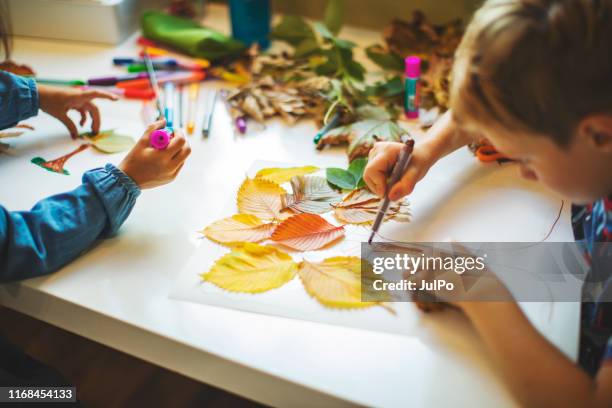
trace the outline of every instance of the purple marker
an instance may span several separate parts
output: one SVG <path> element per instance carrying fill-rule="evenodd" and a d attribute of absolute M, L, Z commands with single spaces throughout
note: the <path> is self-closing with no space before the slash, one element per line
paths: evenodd
<path fill-rule="evenodd" d="M 247 127 L 247 123 L 245 117 L 237 117 L 235 121 L 236 126 L 239 132 L 242 134 L 246 133 Z"/>

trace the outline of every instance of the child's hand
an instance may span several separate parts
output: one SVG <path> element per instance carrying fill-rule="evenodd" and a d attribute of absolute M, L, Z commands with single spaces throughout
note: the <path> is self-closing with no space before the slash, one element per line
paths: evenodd
<path fill-rule="evenodd" d="M 131 178 L 141 189 L 147 189 L 157 187 L 169 183 L 177 176 L 185 161 L 191 152 L 191 149 L 181 131 L 175 129 L 174 136 L 168 146 L 165 150 L 157 150 L 151 147 L 149 141 L 150 135 L 154 130 L 164 128 L 166 121 L 162 119 L 149 126 L 141 138 L 123 160 L 118 167 Z"/>
<path fill-rule="evenodd" d="M 446 287 L 436 290 L 421 290 L 413 292 L 413 300 L 429 302 L 443 302 L 459 308 L 469 315 L 472 310 L 478 308 L 478 304 L 485 302 L 509 302 L 514 301 L 512 294 L 494 272 L 489 269 L 485 262 L 484 268 L 478 268 L 458 270 L 446 270 L 420 269 L 412 273 L 405 274 L 404 278 L 409 281 L 415 282 L 415 287 L 419 288 L 441 281 L 452 285 L 454 289 L 450 290 Z M 458 242 L 450 242 L 451 251 L 438 251 L 429 253 L 425 255 L 443 259 L 454 258 L 475 258 L 470 250 Z"/>
<path fill-rule="evenodd" d="M 364 172 L 364 180 L 371 191 L 381 197 L 384 196 L 388 177 L 399 156 L 404 144 L 395 142 L 377 142 L 369 153 L 369 160 Z M 416 144 L 413 150 L 411 161 L 406 172 L 398 182 L 390 190 L 389 197 L 393 202 L 411 193 L 416 183 L 422 179 L 435 161 L 434 156 L 426 144 L 420 145 Z"/>
<path fill-rule="evenodd" d="M 75 139 L 79 136 L 76 124 L 72 121 L 68 115 L 68 111 L 75 109 L 81 114 L 80 126 L 84 126 L 88 113 L 92 118 L 92 133 L 97 134 L 100 129 L 100 114 L 97 106 L 92 103 L 93 99 L 100 98 L 112 100 L 118 100 L 117 96 L 107 92 L 96 90 L 84 90 L 72 88 L 66 88 L 50 87 L 39 85 L 38 87 L 40 106 L 42 110 L 61 121 L 68 129 L 72 138 Z"/>

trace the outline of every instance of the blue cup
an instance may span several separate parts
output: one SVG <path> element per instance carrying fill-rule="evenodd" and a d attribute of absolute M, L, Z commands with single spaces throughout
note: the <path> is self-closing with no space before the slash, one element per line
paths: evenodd
<path fill-rule="evenodd" d="M 269 0 L 229 0 L 231 22 L 232 26 L 232 36 L 248 45 L 258 43 L 262 50 L 269 47 L 270 43 L 269 39 L 271 15 Z"/>

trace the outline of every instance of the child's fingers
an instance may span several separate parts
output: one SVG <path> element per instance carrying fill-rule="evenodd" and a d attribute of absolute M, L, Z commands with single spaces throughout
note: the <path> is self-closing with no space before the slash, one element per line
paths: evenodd
<path fill-rule="evenodd" d="M 389 197 L 392 201 L 396 201 L 409 194 L 412 192 L 417 182 L 418 170 L 415 166 L 409 166 L 407 170 L 399 181 L 395 185 L 390 188 Z"/>
<path fill-rule="evenodd" d="M 191 153 L 191 148 L 187 142 L 177 153 L 176 152 L 172 158 L 173 161 L 177 162 L 182 164 L 187 158 Z"/>
<path fill-rule="evenodd" d="M 88 103 L 84 105 L 84 109 L 89 113 L 92 119 L 92 132 L 93 134 L 97 134 L 99 132 L 100 128 L 100 113 L 98 107 L 92 103 Z"/>
<path fill-rule="evenodd" d="M 80 114 L 80 118 L 81 117 L 79 125 L 82 126 L 84 126 L 85 123 L 87 118 L 86 110 L 83 108 L 81 108 L 77 110 Z"/>
<path fill-rule="evenodd" d="M 87 90 L 83 92 L 83 96 L 84 96 L 88 99 L 92 99 L 99 98 L 103 99 L 114 100 L 112 101 L 118 100 L 118 96 L 108 92 L 100 90 Z"/>
<path fill-rule="evenodd" d="M 381 197 L 383 196 L 385 192 L 389 166 L 389 159 L 384 155 L 377 155 L 379 156 L 374 156 L 368 164 L 364 172 L 364 180 L 372 192 Z"/>
<path fill-rule="evenodd" d="M 184 136 L 183 136 L 181 132 L 175 132 L 174 136 L 171 140 L 166 150 L 169 155 L 173 158 L 185 145 L 186 144 L 186 140 Z"/>
<path fill-rule="evenodd" d="M 152 132 L 159 129 L 163 129 L 165 126 L 166 122 L 164 118 L 162 118 L 150 124 L 145 131 L 141 137 L 138 141 L 138 144 L 145 146 L 148 146 L 150 143 L 150 136 Z"/>
<path fill-rule="evenodd" d="M 66 113 L 63 113 L 55 117 L 59 120 L 64 124 L 69 131 L 72 139 L 76 139 L 78 136 L 78 131 L 76 126 L 72 120 L 70 119 Z"/>

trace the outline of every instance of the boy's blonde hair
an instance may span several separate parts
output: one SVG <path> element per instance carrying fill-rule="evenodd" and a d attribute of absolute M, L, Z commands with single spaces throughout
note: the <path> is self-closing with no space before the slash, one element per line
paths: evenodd
<path fill-rule="evenodd" d="M 612 113 L 612 0 L 488 0 L 475 14 L 457 50 L 451 86 L 450 106 L 459 122 L 474 123 L 515 131 L 541 134 L 551 137 L 559 146 L 567 146 L 580 120 L 593 113 Z"/>

